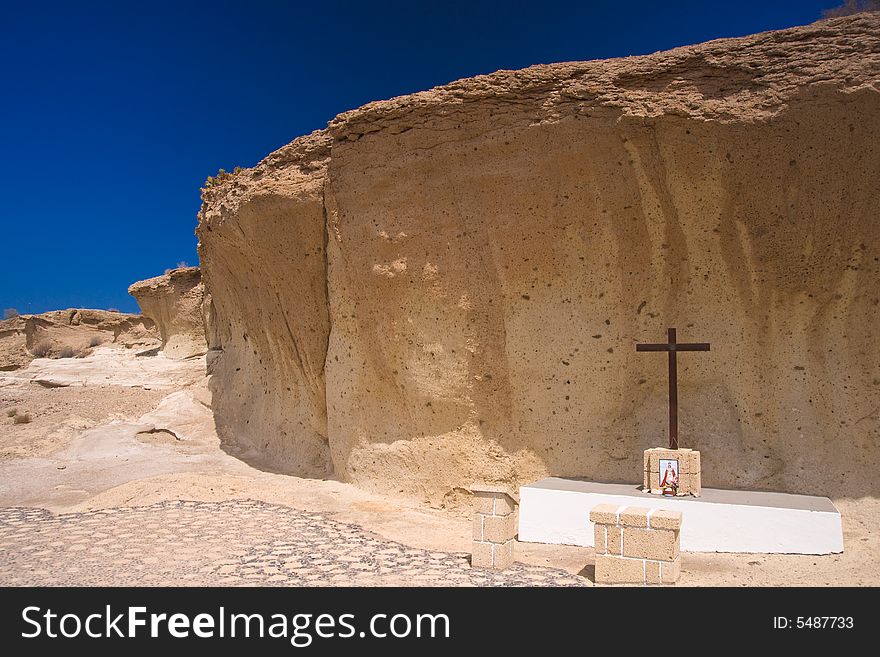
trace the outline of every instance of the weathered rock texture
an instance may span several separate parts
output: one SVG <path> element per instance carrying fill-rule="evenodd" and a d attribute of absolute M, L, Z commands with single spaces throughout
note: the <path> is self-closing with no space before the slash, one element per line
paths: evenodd
<path fill-rule="evenodd" d="M 667 326 L 678 327 L 680 341 L 711 341 L 712 351 L 679 357 L 681 445 L 702 450 L 704 485 L 859 495 L 878 492 L 880 233 L 880 15 L 866 14 L 797 28 L 617 60 L 546 65 L 474 78 L 341 114 L 323 130 L 296 140 L 256 166 L 205 192 L 198 231 L 203 272 L 216 316 L 218 359 L 213 380 L 215 417 L 225 444 L 263 458 L 278 470 L 318 476 L 331 474 L 373 489 L 424 496 L 435 501 L 476 479 L 519 482 L 555 475 L 638 482 L 644 448 L 666 444 L 666 361 L 660 354 L 636 354 L 635 342 L 663 340 Z"/>
<path fill-rule="evenodd" d="M 55 358 L 67 348 L 79 355 L 84 354 L 91 346 L 115 344 L 127 348 L 155 346 L 158 342 L 158 333 L 152 320 L 139 315 L 92 309 L 67 309 L 32 315 L 22 315 L 0 321 L 0 370 L 13 370 L 26 366 L 37 354 Z"/>
<path fill-rule="evenodd" d="M 203 310 L 204 289 L 201 278 L 199 267 L 184 267 L 171 270 L 166 274 L 134 283 L 129 288 L 129 293 L 137 299 L 143 313 L 155 322 L 161 334 L 163 352 L 167 357 L 180 359 L 206 354 L 207 348 Z"/>

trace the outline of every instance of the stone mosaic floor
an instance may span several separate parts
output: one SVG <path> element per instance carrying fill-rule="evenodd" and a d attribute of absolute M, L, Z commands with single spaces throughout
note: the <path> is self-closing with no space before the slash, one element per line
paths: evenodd
<path fill-rule="evenodd" d="M 336 522 L 323 513 L 301 511 L 255 501 L 201 502 L 176 502 L 56 515 L 44 510 L 29 508 L 0 508 L 0 585 L 158 585 L 383 586 L 579 586 L 588 581 L 561 570 L 518 564 L 503 573 L 471 568 L 468 554 L 425 551 L 384 539 L 353 525 Z"/>

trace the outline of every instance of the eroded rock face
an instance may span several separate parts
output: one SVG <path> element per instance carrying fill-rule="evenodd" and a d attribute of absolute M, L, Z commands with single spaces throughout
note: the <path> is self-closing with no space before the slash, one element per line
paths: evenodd
<path fill-rule="evenodd" d="M 439 500 L 476 479 L 523 483 L 547 475 L 580 476 L 603 481 L 639 481 L 643 448 L 666 444 L 666 363 L 663 355 L 635 353 L 634 343 L 663 341 L 667 326 L 678 327 L 679 340 L 712 342 L 712 351 L 679 356 L 680 444 L 702 450 L 704 485 L 851 495 L 877 493 L 880 350 L 877 334 L 880 295 L 880 92 L 880 15 L 865 14 L 741 39 L 722 40 L 643 57 L 541 66 L 479 77 L 350 111 L 205 194 L 198 231 L 202 264 L 222 350 L 213 379 L 215 417 L 223 440 L 285 471 L 318 476 L 330 473 L 372 489 Z"/>
<path fill-rule="evenodd" d="M 265 160 L 261 182 L 215 205 L 204 205 L 199 231 L 205 248 L 199 252 L 211 300 L 211 354 L 223 354 L 208 361 L 212 372 L 213 408 L 218 432 L 228 448 L 271 469 L 325 477 L 334 471 L 328 447 L 324 368 L 330 329 L 325 241 L 324 182 L 331 138 L 317 132 L 278 151 Z"/>
<path fill-rule="evenodd" d="M 152 320 L 140 315 L 93 309 L 67 309 L 32 315 L 22 315 L 0 321 L 0 370 L 12 370 L 24 367 L 36 356 L 45 357 L 57 357 L 62 354 L 83 355 L 91 348 L 100 345 L 116 345 L 127 348 L 148 348 L 158 344 L 158 333 Z"/>
<path fill-rule="evenodd" d="M 167 357 L 181 359 L 205 354 L 207 350 L 203 312 L 202 308 L 204 292 L 199 267 L 184 267 L 171 270 L 164 275 L 136 282 L 129 287 L 129 293 L 136 298 L 144 314 L 155 322 L 161 335 L 163 352 Z"/>

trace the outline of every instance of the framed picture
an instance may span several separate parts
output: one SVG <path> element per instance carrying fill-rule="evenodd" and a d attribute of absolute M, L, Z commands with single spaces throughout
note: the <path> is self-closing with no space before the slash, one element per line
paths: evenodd
<path fill-rule="evenodd" d="M 660 459 L 659 464 L 659 487 L 665 494 L 668 490 L 672 495 L 677 491 L 679 480 L 679 463 L 678 459 Z"/>

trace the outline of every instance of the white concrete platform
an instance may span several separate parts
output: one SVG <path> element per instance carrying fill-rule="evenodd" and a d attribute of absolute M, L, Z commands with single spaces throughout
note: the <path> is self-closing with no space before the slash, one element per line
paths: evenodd
<path fill-rule="evenodd" d="M 843 537 L 840 513 L 829 498 L 768 492 L 703 489 L 701 497 L 665 497 L 642 492 L 639 485 L 598 483 L 576 479 L 548 478 L 520 488 L 519 541 L 593 547 L 593 524 L 589 520 L 589 509 L 600 503 L 628 506 L 644 506 L 682 511 L 683 515 L 681 534 L 681 550 L 693 552 L 716 552 L 822 554 L 843 552 Z"/>

